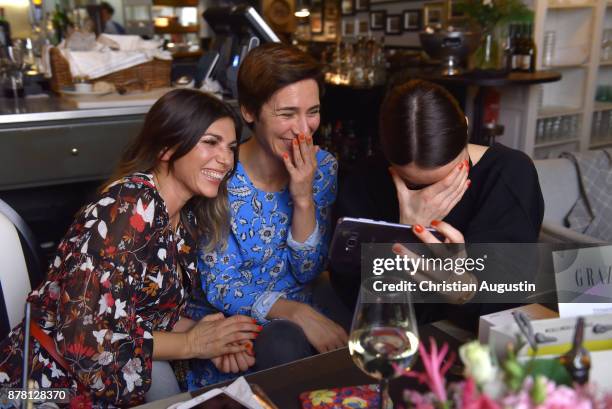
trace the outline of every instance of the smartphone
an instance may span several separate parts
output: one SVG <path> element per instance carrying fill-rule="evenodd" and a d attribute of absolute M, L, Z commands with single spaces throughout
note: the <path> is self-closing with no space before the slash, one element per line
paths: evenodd
<path fill-rule="evenodd" d="M 400 224 L 361 218 L 352 218 L 347 217 L 338 219 L 330 247 L 329 257 L 331 266 L 336 269 L 360 268 L 361 252 L 361 245 L 373 243 L 421 243 L 421 240 L 412 232 L 412 225 Z M 426 228 L 439 239 L 443 242 L 443 236 L 433 228 Z"/>

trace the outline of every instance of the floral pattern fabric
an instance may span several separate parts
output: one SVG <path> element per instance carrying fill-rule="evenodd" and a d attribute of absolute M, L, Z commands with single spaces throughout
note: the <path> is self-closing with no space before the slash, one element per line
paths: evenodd
<path fill-rule="evenodd" d="M 291 245 L 290 234 L 293 212 L 292 200 L 288 188 L 275 192 L 267 192 L 256 189 L 239 161 L 235 173 L 228 183 L 231 220 L 231 230 L 226 249 L 200 255 L 199 266 L 202 288 L 195 288 L 185 313 L 193 319 L 199 319 L 205 315 L 219 311 L 229 315 L 241 314 L 251 316 L 264 323 L 266 313 L 279 296 L 310 304 L 312 296 L 307 284 L 318 276 L 323 269 L 326 260 L 330 235 L 330 219 L 331 207 L 336 198 L 337 180 L 337 162 L 331 154 L 322 150 L 317 153 L 318 166 L 313 183 L 313 192 L 317 230 L 311 237 L 318 236 L 318 240 L 308 240 L 303 244 Z M 218 372 L 211 363 L 194 361 L 189 364 L 191 369 L 187 376 L 187 387 L 191 389 L 229 378 Z"/>
<path fill-rule="evenodd" d="M 195 240 L 181 225 L 175 233 L 170 224 L 166 206 L 149 174 L 136 173 L 115 182 L 105 189 L 95 201 L 81 210 L 60 244 L 45 281 L 29 295 L 28 299 L 32 304 L 32 318 L 53 340 L 59 353 L 70 366 L 69 371 L 60 366 L 35 339 L 31 339 L 31 378 L 42 388 L 69 388 L 76 393 L 78 381 L 88 389 L 95 406 L 130 405 L 141 402 L 145 392 L 150 387 L 154 331 L 170 331 L 179 318 L 193 277 L 198 279 Z M 0 345 L 0 387 L 19 387 L 21 383 L 21 368 L 23 340 L 23 324 L 19 324 Z M 181 265 L 184 274 L 177 273 L 177 264 Z M 195 218 L 190 214 L 190 222 L 195 224 Z"/>
<path fill-rule="evenodd" d="M 303 409 L 347 409 L 374 408 L 378 407 L 379 397 L 379 389 L 378 385 L 373 384 L 371 385 L 351 386 L 342 388 L 317 390 L 303 393 L 299 396 Z"/>

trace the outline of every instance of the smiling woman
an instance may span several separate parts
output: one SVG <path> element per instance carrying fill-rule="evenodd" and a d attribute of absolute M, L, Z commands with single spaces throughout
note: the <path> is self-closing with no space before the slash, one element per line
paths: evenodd
<path fill-rule="evenodd" d="M 146 116 L 143 128 L 124 155 L 114 177 L 104 184 L 95 200 L 81 209 L 59 246 L 45 281 L 28 296 L 32 313 L 30 379 L 43 388 L 68 388 L 74 403 L 101 407 L 141 403 L 152 384 L 155 390 L 172 379 L 155 378 L 156 369 L 167 365 L 163 360 L 196 358 L 211 359 L 220 365 L 218 358 L 223 355 L 243 358 L 259 328 L 248 317 L 238 316 L 226 319 L 220 314 L 205 317 L 197 323 L 181 317 L 187 294 L 199 279 L 197 256 L 197 235 L 206 235 L 210 247 L 222 246 L 228 227 L 226 188 L 227 179 L 237 157 L 235 128 L 238 124 L 230 108 L 214 97 L 194 90 L 176 90 L 168 93 L 157 101 Z M 25 332 L 23 322 L 0 345 L 0 387 L 14 388 L 21 385 L 22 353 Z"/>
<path fill-rule="evenodd" d="M 320 98 L 322 79 L 318 64 L 310 56 L 291 46 L 274 43 L 255 48 L 243 61 L 238 76 L 239 103 L 243 117 L 254 135 L 241 146 L 241 158 L 228 184 L 232 228 L 227 248 L 205 253 L 202 258 L 202 291 L 195 293 L 190 312 L 196 318 L 206 314 L 210 305 L 230 315 L 245 313 L 266 325 L 255 346 L 257 370 L 311 355 L 313 348 L 322 352 L 346 345 L 347 335 L 341 327 L 311 307 L 312 295 L 308 284 L 316 278 L 324 267 L 330 233 L 330 208 L 335 199 L 337 164 L 333 156 L 313 145 L 312 136 L 320 124 Z M 193 388 L 223 379 L 206 363 L 192 361 L 187 386 Z M 235 372 L 244 368 L 234 365 Z"/>

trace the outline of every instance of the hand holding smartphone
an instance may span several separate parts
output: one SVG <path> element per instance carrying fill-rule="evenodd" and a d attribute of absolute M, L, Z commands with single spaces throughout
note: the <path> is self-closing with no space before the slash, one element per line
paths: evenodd
<path fill-rule="evenodd" d="M 330 248 L 329 256 L 332 267 L 339 269 L 345 269 L 349 268 L 360 269 L 361 249 L 361 244 L 380 243 L 421 243 L 421 240 L 416 236 L 412 230 L 412 225 L 407 225 L 361 218 L 352 218 L 346 217 L 338 220 Z M 443 241 L 444 237 L 433 228 L 428 227 L 427 230 Z"/>

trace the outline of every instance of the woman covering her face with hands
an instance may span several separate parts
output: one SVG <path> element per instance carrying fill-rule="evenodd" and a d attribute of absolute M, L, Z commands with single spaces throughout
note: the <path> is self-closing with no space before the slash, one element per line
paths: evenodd
<path fill-rule="evenodd" d="M 347 334 L 340 326 L 312 307 L 312 295 L 308 284 L 318 276 L 324 267 L 330 233 L 330 208 L 335 199 L 337 163 L 333 156 L 313 145 L 312 136 L 320 124 L 320 97 L 322 78 L 318 65 L 310 56 L 291 46 L 276 43 L 263 45 L 252 50 L 241 64 L 238 76 L 239 103 L 243 117 L 252 130 L 252 137 L 241 146 L 241 158 L 228 186 L 231 215 L 231 232 L 227 249 L 202 253 L 200 263 L 203 270 L 201 294 L 197 294 L 189 310 L 194 317 L 204 316 L 211 306 L 229 315 L 240 314 L 250 315 L 265 326 L 255 343 L 256 367 L 261 369 L 311 355 L 313 346 L 320 353 L 347 345 Z M 187 380 L 189 389 L 221 379 L 207 363 L 193 361 Z M 247 368 L 238 362 L 229 362 L 227 368 L 233 373 Z"/>
<path fill-rule="evenodd" d="M 68 388 L 71 392 L 73 403 L 98 407 L 131 406 L 142 402 L 149 388 L 160 388 L 152 372 L 160 361 L 191 358 L 214 359 L 219 366 L 221 356 L 240 356 L 249 350 L 246 346 L 259 330 L 251 318 L 243 316 L 225 318 L 220 314 L 207 316 L 198 321 L 192 321 L 181 317 L 187 296 L 200 279 L 197 264 L 197 236 L 208 237 L 207 246 L 214 247 L 224 242 L 228 225 L 226 183 L 237 157 L 236 122 L 231 109 L 214 97 L 197 91 L 184 89 L 169 92 L 156 102 L 147 115 L 141 132 L 131 144 L 120 162 L 115 174 L 101 189 L 96 199 L 81 209 L 60 244 L 45 281 L 28 296 L 32 308 L 32 329 L 29 375 L 38 388 Z M 23 323 L 14 329 L 0 346 L 0 387 L 21 387 L 22 357 L 24 332 Z"/>
<path fill-rule="evenodd" d="M 441 242 L 425 227 L 432 227 L 442 234 L 444 243 L 531 243 L 537 240 L 543 216 L 543 200 L 535 168 L 530 158 L 523 153 L 498 144 L 488 147 L 468 143 L 468 128 L 466 118 L 452 95 L 439 85 L 419 80 L 413 80 L 392 88 L 380 110 L 380 140 L 383 151 L 388 162 L 375 164 L 349 177 L 340 189 L 336 212 L 338 217 L 362 217 L 412 225 L 414 234 L 425 243 Z M 332 282 L 347 304 L 354 304 L 360 279 L 349 272 L 333 271 Z"/>

